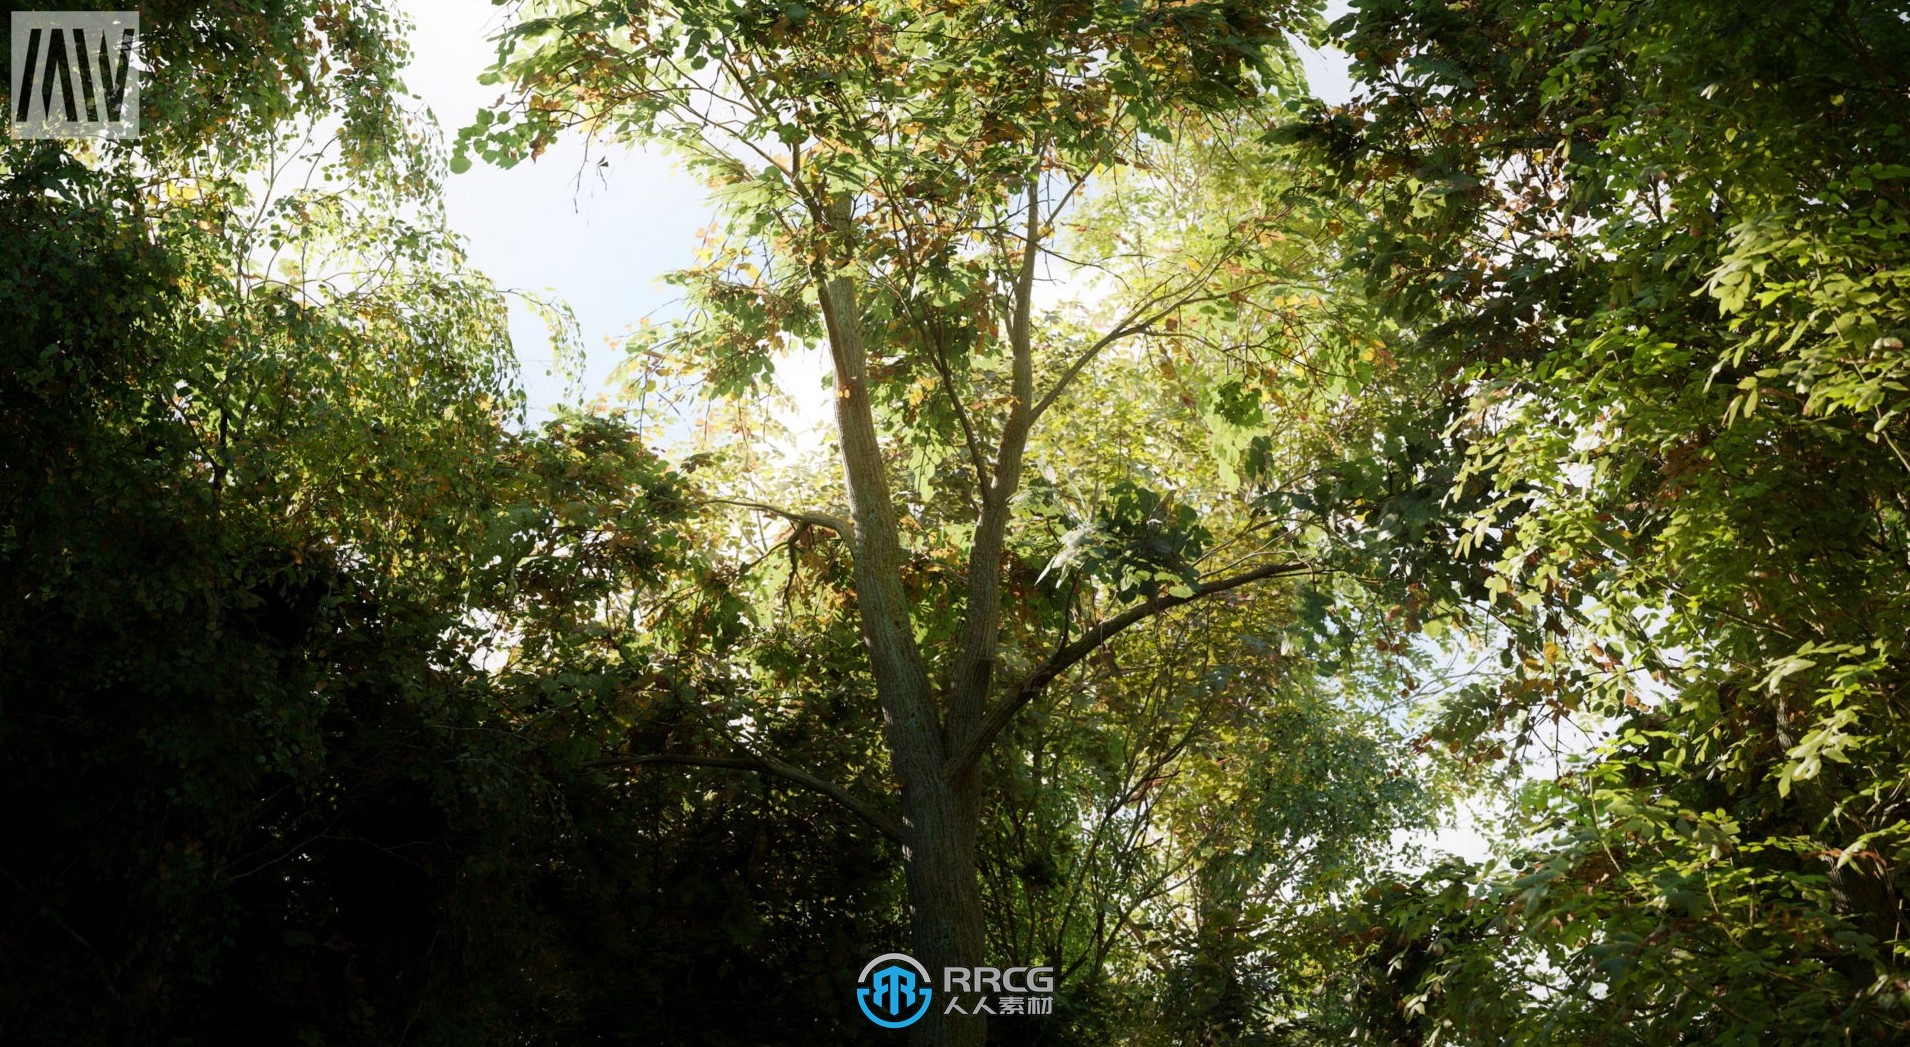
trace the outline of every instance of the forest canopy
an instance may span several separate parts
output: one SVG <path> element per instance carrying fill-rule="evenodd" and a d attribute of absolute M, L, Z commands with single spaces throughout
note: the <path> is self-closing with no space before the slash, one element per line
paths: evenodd
<path fill-rule="evenodd" d="M 0 163 L 0 805 L 15 841 L 0 863 L 0 1043 L 1493 1045 L 1891 1043 L 1909 1037 L 1910 689 L 1910 17 L 1891 3 L 1519 0 L 1309 2 L 510 0 L 467 12 L 492 28 L 489 107 L 442 129 L 404 89 L 412 26 L 388 3 L 142 6 L 137 139 L 9 139 Z M 574 141 L 668 153 L 707 186 L 712 215 L 692 266 L 662 274 L 680 305 L 621 340 L 614 385 L 531 419 L 505 290 L 469 261 L 445 188 L 480 164 L 511 173 Z M 788 374 L 802 353 L 823 359 L 830 400 L 819 441 L 794 439 Z M 929 979 L 915 1018 L 865 976 L 898 952 Z M 1310 46 L 1347 56 L 1351 96 L 1316 98 L 1299 57 Z M 1454 855 L 1455 830 L 1491 847 Z"/>

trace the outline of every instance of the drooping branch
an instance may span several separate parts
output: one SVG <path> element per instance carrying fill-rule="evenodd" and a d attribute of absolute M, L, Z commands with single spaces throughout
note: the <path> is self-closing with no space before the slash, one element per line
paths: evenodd
<path fill-rule="evenodd" d="M 848 522 L 830 514 L 807 511 L 790 510 L 759 502 L 718 498 L 706 498 L 705 502 L 709 504 L 727 505 L 750 509 L 781 517 L 793 523 L 806 524 L 823 527 L 845 538 L 850 537 L 853 532 Z"/>
<path fill-rule="evenodd" d="M 929 356 L 938 373 L 941 389 L 962 432 L 965 445 L 976 480 L 976 490 L 985 493 L 991 483 L 991 474 L 987 459 L 982 450 L 982 444 L 971 419 L 967 406 L 963 403 L 955 382 L 954 375 L 939 340 L 929 342 Z"/>
<path fill-rule="evenodd" d="M 670 765 L 754 771 L 780 778 L 830 798 L 896 843 L 905 842 L 900 826 L 869 804 L 835 783 L 773 758 L 754 755 L 734 757 L 710 756 L 682 753 L 653 753 L 603 758 L 586 763 L 587 768 L 653 765 Z"/>
<path fill-rule="evenodd" d="M 1187 596 L 1161 595 L 1096 624 L 1074 640 L 1061 646 L 1023 681 L 1015 692 L 988 712 L 980 727 L 948 760 L 943 771 L 946 778 L 954 780 L 967 773 L 1020 712 L 1038 696 L 1052 680 L 1071 668 L 1121 632 L 1169 609 L 1266 579 L 1303 573 L 1313 568 L 1305 561 L 1282 561 L 1193 586 Z"/>

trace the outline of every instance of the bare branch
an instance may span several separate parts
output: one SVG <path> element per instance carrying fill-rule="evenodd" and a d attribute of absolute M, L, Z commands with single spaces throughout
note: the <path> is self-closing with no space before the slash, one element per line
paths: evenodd
<path fill-rule="evenodd" d="M 706 498 L 705 503 L 728 505 L 760 511 L 784 518 L 792 522 L 819 526 L 832 531 L 846 538 L 852 534 L 849 522 L 827 513 L 789 510 L 758 502 L 717 498 Z"/>
<path fill-rule="evenodd" d="M 993 668 L 1000 625 L 1001 562 L 1012 499 L 1021 478 L 1022 462 L 1033 417 L 1033 357 L 1031 316 L 1035 268 L 1041 233 L 1040 181 L 1038 173 L 1030 177 L 1026 192 L 1026 240 L 1015 287 L 1009 335 L 1013 354 L 1012 405 L 1003 424 L 991 483 L 985 488 L 967 566 L 967 583 L 960 648 L 950 678 L 944 736 L 950 750 L 964 746 L 981 724 Z"/>
<path fill-rule="evenodd" d="M 961 429 L 976 479 L 976 489 L 985 495 L 991 484 L 988 462 L 966 406 L 962 402 L 944 350 L 944 336 L 938 325 L 932 336 L 925 322 L 921 325 L 930 356 L 940 378 L 940 386 Z"/>
<path fill-rule="evenodd" d="M 944 776 L 953 782 L 979 762 L 981 756 L 1021 710 L 1038 697 L 1047 684 L 1121 632 L 1166 610 L 1258 581 L 1310 571 L 1313 565 L 1303 561 L 1282 561 L 1213 581 L 1196 584 L 1187 596 L 1159 596 L 1096 624 L 1075 640 L 1062 646 L 1022 682 L 1016 692 L 989 712 L 980 727 L 945 764 Z"/>
<path fill-rule="evenodd" d="M 1103 349 L 1124 338 L 1148 330 L 1156 323 L 1184 307 L 1215 297 L 1197 295 L 1219 266 L 1221 260 L 1215 259 L 1175 290 L 1153 296 L 1138 305 L 1113 328 L 1077 356 L 1033 408 L 1030 421 L 1038 419 L 1066 390 L 1083 369 L 1096 358 Z M 1149 314 L 1147 310 L 1163 302 L 1167 303 Z"/>
<path fill-rule="evenodd" d="M 900 578 L 903 553 L 896 507 L 891 495 L 882 446 L 875 427 L 867 368 L 866 332 L 853 277 L 830 272 L 826 258 L 819 256 L 812 264 L 836 379 L 835 411 L 843 468 L 854 524 L 851 536 L 855 600 L 865 647 L 890 736 L 895 772 L 908 787 L 936 781 L 945 754 L 939 714 L 926 663 L 914 633 L 908 596 Z M 853 201 L 847 194 L 830 199 L 827 212 L 815 216 L 825 232 L 844 239 L 843 248 L 854 250 Z"/>
<path fill-rule="evenodd" d="M 838 785 L 781 761 L 756 755 L 733 757 L 710 756 L 682 753 L 657 753 L 616 756 L 587 762 L 584 766 L 591 768 L 651 765 L 673 765 L 754 771 L 777 777 L 829 797 L 890 839 L 900 844 L 905 842 L 901 827 L 869 804 Z"/>

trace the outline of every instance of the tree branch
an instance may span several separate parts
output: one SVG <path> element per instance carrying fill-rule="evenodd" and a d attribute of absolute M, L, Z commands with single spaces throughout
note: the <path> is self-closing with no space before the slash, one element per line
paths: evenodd
<path fill-rule="evenodd" d="M 1132 626 L 1172 608 L 1262 580 L 1311 571 L 1312 565 L 1303 561 L 1288 561 L 1267 565 L 1217 580 L 1196 585 L 1187 596 L 1159 596 L 1096 624 L 1072 642 L 1063 645 L 1021 683 L 1016 692 L 989 712 L 978 730 L 950 758 L 943 769 L 945 777 L 953 781 L 979 763 L 980 758 L 1023 708 L 1032 702 L 1052 680 L 1088 656 L 1108 640 Z"/>
<path fill-rule="evenodd" d="M 1038 172 L 1030 176 L 1026 190 L 1026 231 L 1021 266 L 1016 279 L 1009 336 L 1012 352 L 1012 405 L 1003 424 L 991 481 L 982 491 L 982 503 L 969 556 L 961 642 L 950 678 L 944 727 L 945 751 L 954 752 L 967 744 L 981 724 L 992 675 L 1001 617 L 1000 595 L 1001 563 L 1012 500 L 1021 479 L 1022 463 L 1033 418 L 1032 300 L 1041 233 L 1040 177 Z M 947 776 L 952 785 L 959 776 Z"/>
<path fill-rule="evenodd" d="M 1217 258 L 1208 264 L 1177 290 L 1152 297 L 1138 305 L 1110 330 L 1076 357 L 1036 404 L 1031 415 L 1031 422 L 1038 419 L 1067 389 L 1078 376 L 1106 347 L 1124 338 L 1148 330 L 1156 323 L 1184 307 L 1215 296 L 1201 296 L 1196 293 L 1202 289 L 1221 263 Z M 1168 302 L 1147 316 L 1148 310 L 1162 302 Z"/>
<path fill-rule="evenodd" d="M 752 509 L 784 518 L 792 522 L 820 526 L 846 538 L 851 536 L 852 531 L 848 522 L 830 514 L 814 512 L 789 510 L 759 502 L 716 498 L 703 499 L 708 504 L 720 504 Z"/>
<path fill-rule="evenodd" d="M 777 777 L 829 797 L 898 844 L 905 842 L 901 828 L 875 808 L 838 785 L 778 760 L 754 755 L 735 757 L 706 756 L 682 753 L 655 753 L 611 757 L 587 762 L 584 766 L 592 768 L 651 765 L 671 765 L 755 771 Z"/>
<path fill-rule="evenodd" d="M 982 451 L 981 442 L 955 384 L 953 373 L 943 352 L 938 330 L 936 338 L 929 341 L 929 354 L 941 380 L 941 387 L 959 424 L 976 478 L 976 490 L 985 495 L 991 484 L 991 475 L 986 457 Z"/>

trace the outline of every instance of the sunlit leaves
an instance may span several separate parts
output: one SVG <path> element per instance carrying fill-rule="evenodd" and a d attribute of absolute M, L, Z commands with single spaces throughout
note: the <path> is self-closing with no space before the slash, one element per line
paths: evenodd
<path fill-rule="evenodd" d="M 1403 958 L 1442 922 L 1465 931 L 1444 957 L 1404 972 L 1423 991 L 1389 1004 L 1416 1028 L 1463 1042 L 1595 1042 L 1618 1029 L 1731 1043 L 1899 1030 L 1902 908 L 1892 891 L 1908 813 L 1892 796 L 1904 764 L 1901 691 L 1905 526 L 1903 438 L 1906 220 L 1898 163 L 1902 77 L 1872 64 L 1910 54 L 1910 34 L 1885 4 L 1753 11 L 1732 5 L 1442 4 L 1370 3 L 1339 24 L 1364 83 L 1364 100 L 1295 131 L 1374 215 L 1352 257 L 1416 343 L 1413 353 L 1452 368 L 1470 400 L 1447 434 L 1470 445 L 1452 499 L 1479 494 L 1461 556 L 1491 545 L 1474 598 L 1508 676 L 1451 704 L 1443 736 L 1535 739 L 1540 724 L 1582 722 L 1608 733 L 1577 770 L 1527 796 L 1525 830 L 1536 838 L 1510 873 L 1482 873 L 1471 892 L 1514 906 L 1490 921 L 1449 902 L 1402 902 Z M 1512 988 L 1536 970 L 1546 989 L 1527 995 Z M 1675 986 L 1712 985 L 1701 999 Z"/>

